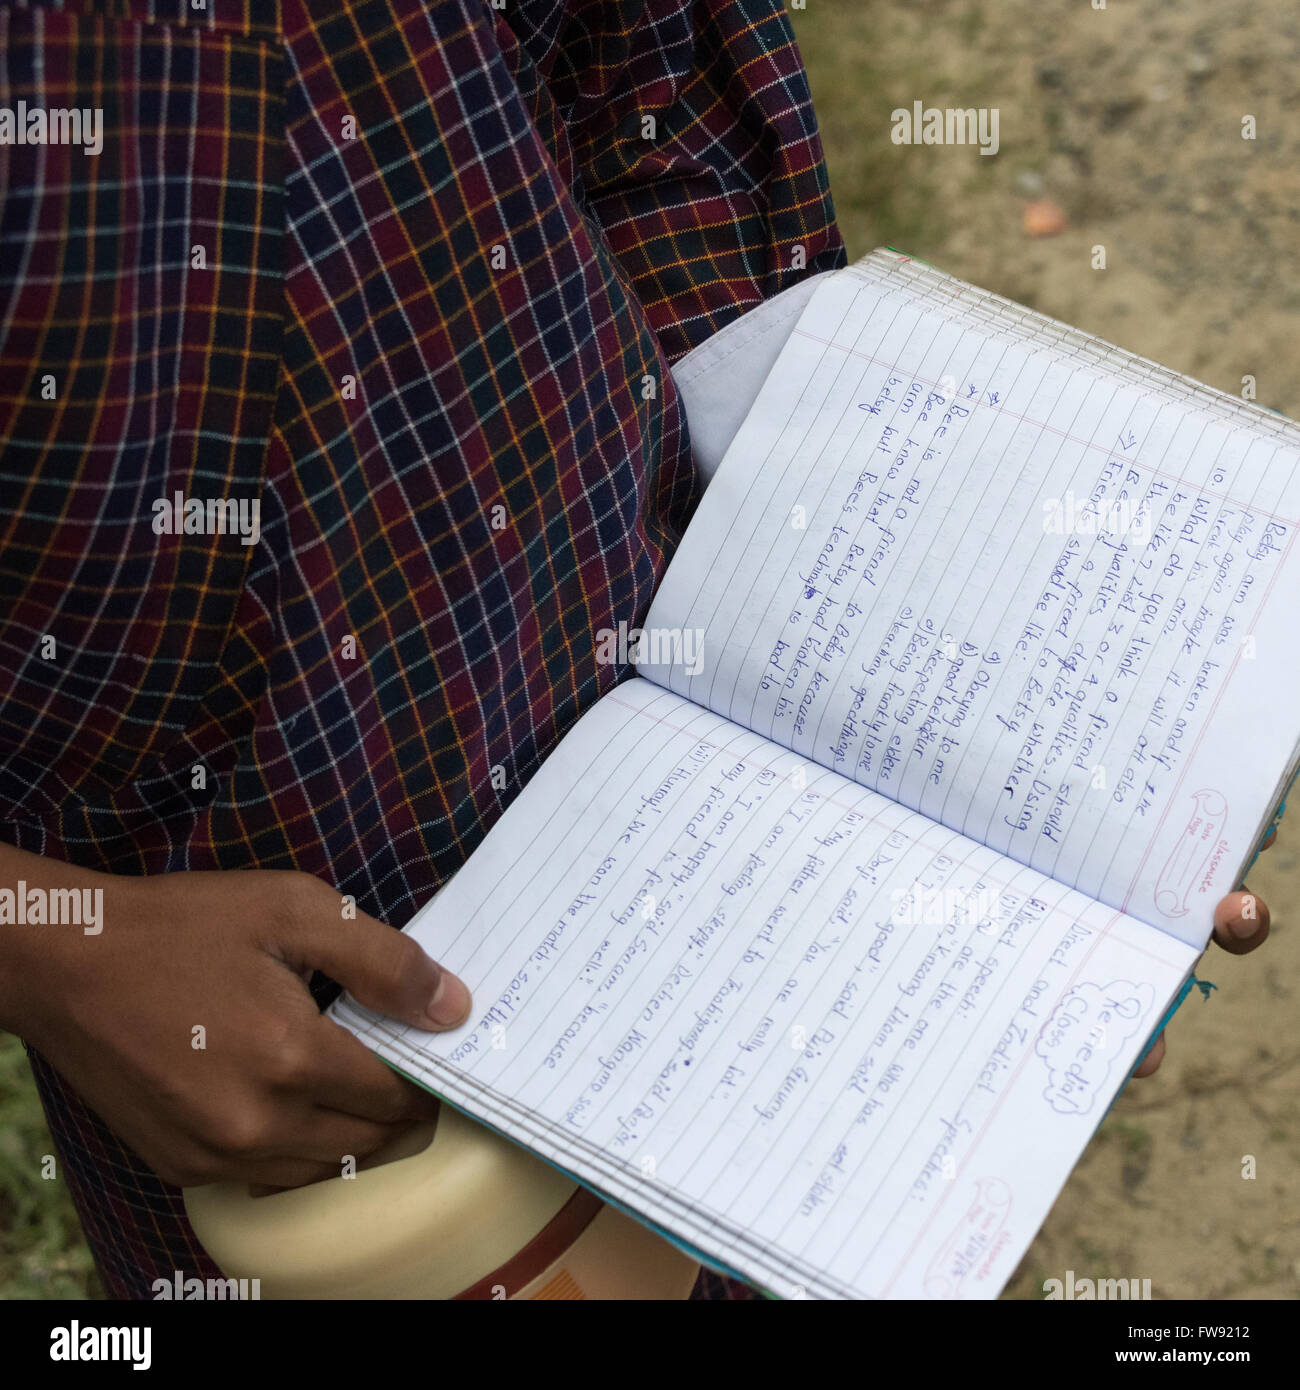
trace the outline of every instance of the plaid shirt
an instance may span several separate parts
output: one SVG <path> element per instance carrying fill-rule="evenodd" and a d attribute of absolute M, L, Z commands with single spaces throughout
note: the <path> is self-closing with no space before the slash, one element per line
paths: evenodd
<path fill-rule="evenodd" d="M 564 732 L 624 673 L 596 661 L 596 631 L 639 620 L 697 499 L 689 439 L 668 366 L 727 322 L 801 277 L 844 263 L 804 73 L 778 0 L 408 0 L 206 0 L 32 0 L 0 4 L 0 106 L 103 109 L 102 153 L 67 144 L 0 144 L 0 839 L 25 849 L 117 874 L 256 867 L 306 870 L 399 927 L 465 859 Z M 67 1179 L 110 1292 L 148 1298 L 153 1279 L 217 1274 L 185 1222 L 182 1204 L 33 1052 L 32 1062 Z M 175 498 L 259 502 L 261 537 L 175 533 L 165 527 Z"/>

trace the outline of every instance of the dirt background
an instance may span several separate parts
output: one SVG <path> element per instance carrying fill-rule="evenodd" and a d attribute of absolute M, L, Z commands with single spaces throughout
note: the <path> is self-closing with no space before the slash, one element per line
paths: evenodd
<path fill-rule="evenodd" d="M 1209 0 L 1109 0 L 1105 9 L 1028 0 L 808 1 L 791 15 L 808 68 L 840 222 L 852 259 L 884 243 L 1236 395 L 1253 375 L 1259 403 L 1296 417 L 1300 412 L 1300 12 L 1291 0 L 1224 6 Z M 1294 909 L 1300 882 L 1300 805 L 1248 880 L 1274 914 L 1271 937 L 1255 955 L 1236 959 L 1212 946 L 1197 972 L 1220 986 L 1207 1002 L 1190 998 L 1168 1030 L 1169 1054 L 1156 1077 L 1129 1085 L 1098 1132 L 1004 1297 L 1038 1299 L 1048 1277 L 1150 1278 L 1153 1298 L 1286 1299 L 1300 1295 L 1300 1029 L 1297 1020 L 1300 943 Z M 890 112 L 918 100 L 935 107 L 997 107 L 1000 152 L 983 157 L 975 147 L 897 146 L 890 141 Z M 1044 199 L 1057 205 L 1066 226 L 1048 238 L 1025 234 L 1025 208 Z M 1260 718 L 1298 693 L 1260 690 Z M 1107 269 L 1091 268 L 1096 245 L 1105 247 Z M 1241 138 L 1246 115 L 1255 117 L 1256 139 Z M 1256 1177 L 1243 1178 L 1244 1156 L 1254 1155 Z"/>

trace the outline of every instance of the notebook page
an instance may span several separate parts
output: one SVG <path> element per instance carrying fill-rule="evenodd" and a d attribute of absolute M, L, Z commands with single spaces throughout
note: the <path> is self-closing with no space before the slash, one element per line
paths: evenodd
<path fill-rule="evenodd" d="M 1300 648 L 1291 614 L 1300 586 L 1294 540 L 1300 508 L 1300 428 L 892 253 L 877 253 L 819 285 L 699 507 L 650 610 L 640 674 L 1066 884 L 1199 946 L 1208 939 L 1213 903 L 1233 886 L 1300 744 L 1300 706 L 1289 696 L 1300 676 Z"/>
<path fill-rule="evenodd" d="M 1196 953 L 827 770 L 812 768 L 806 787 L 785 750 L 639 679 L 608 694 L 567 736 L 460 871 L 406 929 L 474 989 L 475 1011 L 464 1028 L 442 1036 L 407 1028 L 342 1000 L 333 1016 L 410 1076 L 706 1255 L 784 1297 L 993 1297 L 1004 1285 Z"/>

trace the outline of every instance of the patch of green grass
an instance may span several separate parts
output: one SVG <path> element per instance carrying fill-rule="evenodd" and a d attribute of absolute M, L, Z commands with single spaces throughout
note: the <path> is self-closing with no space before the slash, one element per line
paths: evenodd
<path fill-rule="evenodd" d="M 1107 1252 L 1103 1247 L 1079 1234 L 1075 1242 L 1076 1247 L 1083 1259 L 1093 1266 L 1097 1266 L 1107 1259 Z"/>
<path fill-rule="evenodd" d="M 851 262 L 879 245 L 889 245 L 924 258 L 927 250 L 941 244 L 948 230 L 930 172 L 929 150 L 892 144 L 889 138 L 891 110 L 910 107 L 917 96 L 936 99 L 946 84 L 928 69 L 922 52 L 913 63 L 887 67 L 877 64 L 870 28 L 859 5 L 830 5 L 824 2 L 790 14 L 807 70 L 826 158 L 837 219 Z"/>
<path fill-rule="evenodd" d="M 1142 1125 L 1116 1119 L 1107 1124 L 1104 1133 L 1108 1136 L 1118 1139 L 1125 1153 L 1133 1157 L 1141 1157 L 1149 1153 L 1152 1143 L 1149 1133 Z"/>
<path fill-rule="evenodd" d="M 961 13 L 957 23 L 958 33 L 963 44 L 972 45 L 979 39 L 986 26 L 986 20 L 982 7 L 978 4 L 970 4 Z"/>
<path fill-rule="evenodd" d="M 53 1148 L 21 1041 L 0 1033 L 0 1299 L 30 1299 L 103 1297 L 102 1290 L 59 1167 L 51 1178 L 43 1175 Z"/>

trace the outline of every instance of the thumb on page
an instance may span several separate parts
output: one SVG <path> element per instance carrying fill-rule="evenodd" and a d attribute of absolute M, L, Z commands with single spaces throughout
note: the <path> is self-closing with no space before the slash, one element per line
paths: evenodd
<path fill-rule="evenodd" d="M 461 980 L 429 957 L 414 939 L 360 912 L 355 920 L 340 921 L 331 913 L 300 919 L 287 940 L 281 942 L 284 958 L 295 968 L 319 969 L 344 986 L 364 1007 L 425 1031 L 445 1031 L 459 1026 L 468 1015 L 472 1004 L 470 992 Z"/>

